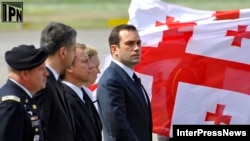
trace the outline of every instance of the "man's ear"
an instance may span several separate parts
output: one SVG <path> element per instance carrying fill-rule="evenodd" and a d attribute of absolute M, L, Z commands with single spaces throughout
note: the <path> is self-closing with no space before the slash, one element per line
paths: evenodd
<path fill-rule="evenodd" d="M 65 58 L 63 57 L 65 56 L 67 52 L 66 51 L 66 47 L 61 47 L 59 50 L 59 55 L 61 58 Z"/>
<path fill-rule="evenodd" d="M 72 66 L 68 67 L 65 71 L 66 71 L 70 73 L 74 72 L 73 71 Z"/>
<path fill-rule="evenodd" d="M 117 53 L 118 47 L 117 45 L 111 45 L 110 48 L 112 55 L 115 55 Z"/>
<path fill-rule="evenodd" d="M 21 70 L 19 73 L 21 78 L 25 80 L 28 80 L 29 78 L 29 71 L 31 70 Z"/>

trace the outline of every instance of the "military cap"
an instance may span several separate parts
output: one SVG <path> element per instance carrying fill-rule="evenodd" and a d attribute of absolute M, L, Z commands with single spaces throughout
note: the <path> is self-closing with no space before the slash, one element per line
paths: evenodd
<path fill-rule="evenodd" d="M 45 61 L 48 56 L 48 53 L 46 49 L 44 48 L 40 48 L 36 49 L 34 45 L 23 45 L 23 44 L 16 47 L 14 47 L 10 50 L 5 52 L 5 59 L 7 63 L 12 69 L 19 70 L 28 70 L 36 67 L 40 65 Z"/>

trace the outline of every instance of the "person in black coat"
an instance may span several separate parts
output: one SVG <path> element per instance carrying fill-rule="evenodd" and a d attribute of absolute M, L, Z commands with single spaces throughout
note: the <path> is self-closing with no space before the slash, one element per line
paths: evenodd
<path fill-rule="evenodd" d="M 137 29 L 132 25 L 123 24 L 115 27 L 111 32 L 109 38 L 109 42 L 112 58 L 110 65 L 106 68 L 98 82 L 97 93 L 98 106 L 99 112 L 103 126 L 104 141 L 152 141 L 152 117 L 151 112 L 150 101 L 146 91 L 140 82 L 134 71 L 134 66 L 140 62 L 141 56 L 141 41 Z"/>
<path fill-rule="evenodd" d="M 5 53 L 5 59 L 8 65 L 8 70 L 9 70 L 7 82 L 1 87 L 0 92 L 0 141 L 45 141 L 43 120 L 41 114 L 40 110 L 33 98 L 34 94 L 41 89 L 45 88 L 46 78 L 48 74 L 45 67 L 45 60 L 48 56 L 48 52 L 43 49 L 37 49 L 32 45 L 25 45 L 23 44 L 10 50 Z"/>
<path fill-rule="evenodd" d="M 71 106 L 73 113 L 77 136 L 78 141 L 101 141 L 102 139 L 102 126 L 100 118 L 96 109 L 91 99 L 87 93 L 86 93 L 84 85 L 86 82 L 90 81 L 91 77 L 91 74 L 94 66 L 93 65 L 90 61 L 88 56 L 85 50 L 85 46 L 78 44 L 76 50 L 76 54 L 72 66 L 65 70 L 64 74 L 60 76 L 63 80 L 63 83 L 65 87 L 66 94 L 66 98 L 69 102 Z"/>
<path fill-rule="evenodd" d="M 59 79 L 59 75 L 67 68 L 71 66 L 75 55 L 76 41 L 77 32 L 71 27 L 62 23 L 56 22 L 51 22 L 42 30 L 40 44 L 40 48 L 46 48 L 49 54 L 46 60 L 46 64 L 47 70 L 49 74 L 47 78 L 46 88 L 36 93 L 35 98 L 39 105 L 42 109 L 43 115 L 45 122 L 46 133 L 48 141 L 77 141 L 75 134 L 73 118 L 72 112 L 68 102 L 66 101 L 64 92 L 61 80 Z"/>

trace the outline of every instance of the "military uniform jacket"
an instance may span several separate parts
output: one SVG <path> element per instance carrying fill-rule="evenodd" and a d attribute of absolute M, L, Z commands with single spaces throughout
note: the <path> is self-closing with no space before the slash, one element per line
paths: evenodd
<path fill-rule="evenodd" d="M 16 84 L 10 80 L 8 80 L 6 84 L 0 89 L 0 140 L 3 141 L 44 141 L 44 135 L 43 126 L 40 114 L 40 112 L 33 99 L 21 88 Z"/>

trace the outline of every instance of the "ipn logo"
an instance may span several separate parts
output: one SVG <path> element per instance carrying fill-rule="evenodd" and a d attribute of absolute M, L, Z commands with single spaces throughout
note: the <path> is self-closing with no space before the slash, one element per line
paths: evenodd
<path fill-rule="evenodd" d="M 22 23 L 23 21 L 23 2 L 1 2 L 2 10 L 2 22 L 14 22 L 18 23 L 18 22 Z"/>

